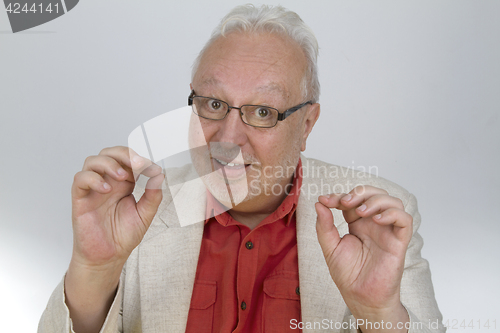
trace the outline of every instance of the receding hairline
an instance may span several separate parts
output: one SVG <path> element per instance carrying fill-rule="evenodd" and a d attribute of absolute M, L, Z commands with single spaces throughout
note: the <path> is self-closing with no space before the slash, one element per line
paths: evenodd
<path fill-rule="evenodd" d="M 193 79 L 197 71 L 201 58 L 209 46 L 222 36 L 228 35 L 234 32 L 254 33 L 265 32 L 289 37 L 297 43 L 302 51 L 306 58 L 306 69 L 300 87 L 304 97 L 314 102 L 318 101 L 320 93 L 320 87 L 317 68 L 318 44 L 313 31 L 302 20 L 295 12 L 288 10 L 280 5 L 274 6 L 263 5 L 258 8 L 250 4 L 238 6 L 234 8 L 223 18 L 218 26 L 214 29 L 210 38 L 200 52 L 194 62 L 192 67 L 191 78 Z"/>
<path fill-rule="evenodd" d="M 300 79 L 304 77 L 307 70 L 307 58 L 301 46 L 286 34 L 282 33 L 263 31 L 233 31 L 225 35 L 220 36 L 208 46 L 200 59 L 199 65 L 192 79 L 192 84 L 194 84 L 198 78 L 197 89 L 204 89 L 206 86 L 215 90 L 220 89 L 225 90 L 226 82 L 214 76 L 210 75 L 204 78 L 204 74 L 199 74 L 199 70 L 204 67 L 202 64 L 206 64 L 207 59 L 206 57 L 211 53 L 210 48 L 214 47 L 219 42 L 225 38 L 243 36 L 247 37 L 262 36 L 269 36 L 276 37 L 282 40 L 285 44 L 289 44 L 288 49 L 285 53 L 285 57 L 293 57 L 294 67 L 297 67 L 300 72 Z M 281 97 L 285 100 L 291 97 L 292 92 L 289 87 L 279 80 L 271 80 L 253 88 L 253 91 L 265 93 L 273 93 L 278 92 Z M 297 56 L 297 52 L 300 52 L 300 56 Z M 197 77 L 198 75 L 202 75 L 202 77 Z M 194 91 L 198 94 L 200 91 Z M 209 97 L 217 97 L 215 96 L 206 96 Z"/>

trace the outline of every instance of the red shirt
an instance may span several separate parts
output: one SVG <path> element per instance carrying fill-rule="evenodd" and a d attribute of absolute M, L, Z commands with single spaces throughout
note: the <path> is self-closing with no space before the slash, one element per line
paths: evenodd
<path fill-rule="evenodd" d="M 278 208 L 252 230 L 246 226 L 232 218 L 228 212 L 223 212 L 205 221 L 205 225 L 188 319 L 186 332 L 192 333 L 215 332 L 271 332 L 298 331 L 290 329 L 290 320 L 295 319 L 299 322 L 301 315 L 299 289 L 295 212 L 297 204 L 302 180 L 300 172 L 296 172 L 291 191 Z M 212 208 L 216 214 L 221 210 L 219 203 L 208 192 L 207 201 L 207 211 L 210 215 Z M 302 166 L 300 160 L 297 170 Z"/>

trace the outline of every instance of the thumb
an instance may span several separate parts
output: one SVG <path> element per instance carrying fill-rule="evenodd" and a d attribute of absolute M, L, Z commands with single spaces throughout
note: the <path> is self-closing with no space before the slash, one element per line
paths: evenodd
<path fill-rule="evenodd" d="M 329 208 L 318 202 L 315 205 L 317 216 L 316 228 L 317 232 L 318 240 L 323 251 L 325 258 L 330 257 L 337 247 L 341 240 L 337 229 L 334 223 L 333 215 Z"/>
<path fill-rule="evenodd" d="M 150 178 L 147 182 L 145 192 L 137 203 L 137 210 L 139 215 L 143 221 L 147 223 L 148 227 L 152 221 L 157 211 L 158 207 L 162 200 L 162 184 L 166 175 L 162 173 Z"/>

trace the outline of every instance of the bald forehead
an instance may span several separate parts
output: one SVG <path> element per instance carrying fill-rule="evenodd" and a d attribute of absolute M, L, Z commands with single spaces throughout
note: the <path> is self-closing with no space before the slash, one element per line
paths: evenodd
<path fill-rule="evenodd" d="M 287 92 L 282 85 L 276 82 L 269 82 L 268 84 L 262 85 L 257 86 L 252 89 L 258 93 L 274 93 L 282 95 L 283 99 L 287 97 Z M 214 77 L 208 77 L 200 82 L 199 87 L 202 89 L 211 89 L 215 90 L 220 88 L 224 88 L 225 83 L 222 81 Z"/>
<path fill-rule="evenodd" d="M 305 72 L 306 62 L 305 56 L 300 46 L 294 41 L 287 37 L 275 34 L 265 33 L 232 33 L 227 36 L 219 38 L 208 47 L 201 59 L 199 67 L 193 78 L 193 84 L 200 89 L 219 89 L 239 87 L 241 89 L 251 90 L 256 93 L 270 93 L 279 95 L 286 98 L 300 90 L 300 85 Z"/>

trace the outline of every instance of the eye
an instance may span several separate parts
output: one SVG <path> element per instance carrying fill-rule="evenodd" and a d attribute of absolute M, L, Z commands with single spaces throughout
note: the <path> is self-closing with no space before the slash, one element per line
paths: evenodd
<path fill-rule="evenodd" d="M 270 111 L 268 109 L 264 108 L 258 108 L 256 111 L 256 115 L 260 118 L 265 118 L 269 116 L 270 115 Z"/>
<path fill-rule="evenodd" d="M 213 110 L 218 110 L 222 107 L 222 103 L 218 100 L 210 100 L 209 102 L 208 100 L 209 108 Z"/>

